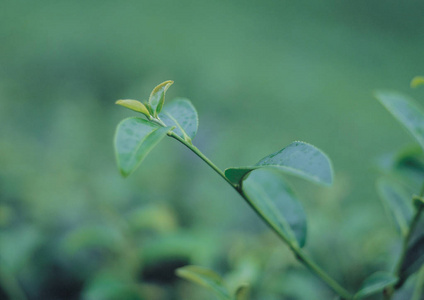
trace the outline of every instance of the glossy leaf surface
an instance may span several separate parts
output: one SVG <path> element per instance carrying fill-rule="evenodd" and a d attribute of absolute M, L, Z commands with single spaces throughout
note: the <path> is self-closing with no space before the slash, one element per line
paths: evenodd
<path fill-rule="evenodd" d="M 397 282 L 397 278 L 391 274 L 386 272 L 377 272 L 366 279 L 362 284 L 359 291 L 355 294 L 354 299 L 360 299 L 378 293 L 382 292 L 387 286 L 393 285 Z"/>
<path fill-rule="evenodd" d="M 162 83 L 155 87 L 151 93 L 151 94 L 149 98 L 149 103 L 152 109 L 155 113 L 156 116 L 160 111 L 161 111 L 164 104 L 165 96 L 165 94 L 167 90 L 174 82 L 169 80 Z"/>
<path fill-rule="evenodd" d="M 128 99 L 122 99 L 124 100 L 120 100 L 116 101 L 116 104 L 120 105 L 127 108 L 137 112 L 139 112 L 143 114 L 148 118 L 150 118 L 150 114 L 146 106 L 140 102 L 136 100 Z"/>
<path fill-rule="evenodd" d="M 259 169 L 250 173 L 248 177 L 244 180 L 242 187 L 243 193 L 247 196 L 248 200 L 258 213 L 269 222 L 275 231 L 276 231 L 288 241 L 303 247 L 306 239 L 306 217 L 303 208 L 292 191 L 285 182 L 281 175 L 275 172 L 275 170 Z"/>
<path fill-rule="evenodd" d="M 254 166 L 231 168 L 225 170 L 225 175 L 229 180 L 235 184 L 240 184 L 243 179 L 243 177 L 253 170 L 265 167 L 270 168 L 275 168 L 285 173 L 297 176 L 319 184 L 327 185 L 331 185 L 333 180 L 333 172 L 330 160 L 323 152 L 314 146 L 297 140 L 281 150 L 274 153 L 262 159 Z"/>
<path fill-rule="evenodd" d="M 168 126 L 175 126 L 174 132 L 182 138 L 187 140 L 192 140 L 195 136 L 197 132 L 198 126 L 198 115 L 196 110 L 192 104 L 188 99 L 181 98 L 177 98 L 165 106 L 162 112 L 159 116 L 162 121 Z"/>
<path fill-rule="evenodd" d="M 115 135 L 115 149 L 118 166 L 123 176 L 127 176 L 132 173 L 146 156 L 166 135 L 170 131 L 171 127 L 160 127 L 150 122 L 140 118 L 127 118 L 119 123 Z"/>
<path fill-rule="evenodd" d="M 409 227 L 409 223 L 412 217 L 413 213 L 413 209 L 410 200 L 411 196 L 406 193 L 400 186 L 395 183 L 385 179 L 380 179 L 377 183 L 377 188 L 384 205 L 392 216 L 403 235 L 406 235 Z"/>
<path fill-rule="evenodd" d="M 231 300 L 230 294 L 227 289 L 224 285 L 222 278 L 217 274 L 211 270 L 201 267 L 191 265 L 193 266 L 187 266 L 177 269 L 176 273 L 178 276 L 197 284 L 206 288 L 213 292 L 219 299 L 226 300 Z"/>
<path fill-rule="evenodd" d="M 424 114 L 420 107 L 414 103 L 414 101 L 408 97 L 394 92 L 377 92 L 376 97 L 401 124 L 407 129 L 418 142 L 424 149 Z"/>

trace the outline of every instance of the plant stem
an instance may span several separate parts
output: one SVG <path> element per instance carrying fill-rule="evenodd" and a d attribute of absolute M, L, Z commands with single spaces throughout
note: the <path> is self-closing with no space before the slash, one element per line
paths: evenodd
<path fill-rule="evenodd" d="M 319 277 L 335 292 L 343 298 L 341 299 L 351 299 L 353 298 L 351 294 L 331 277 L 314 262 L 300 249 L 297 249 L 296 255 L 304 264 L 307 267 Z"/>
<path fill-rule="evenodd" d="M 177 140 L 188 148 L 199 157 L 206 163 L 217 173 L 235 189 L 246 201 L 250 206 L 261 218 L 272 230 L 276 232 L 279 237 L 286 243 L 298 259 L 301 262 L 310 270 L 314 273 L 320 278 L 336 293 L 344 299 L 353 299 L 352 295 L 332 278 L 315 263 L 308 257 L 306 253 L 302 251 L 299 247 L 286 239 L 253 205 L 251 205 L 251 202 L 247 195 L 244 194 L 241 188 L 237 185 L 233 184 L 217 166 L 209 159 L 196 147 L 193 144 L 189 143 L 173 132 L 168 133 L 168 135 L 173 138 Z"/>
<path fill-rule="evenodd" d="M 177 140 L 188 148 L 199 157 L 206 163 L 219 175 L 225 180 L 234 188 L 238 191 L 238 190 L 237 186 L 232 183 L 217 166 L 204 155 L 198 148 L 191 144 L 190 144 L 179 136 L 173 132 L 170 132 L 168 135 L 173 138 Z"/>
<path fill-rule="evenodd" d="M 408 230 L 407 234 L 403 242 L 402 251 L 394 272 L 395 276 L 399 276 L 400 274 L 401 268 L 403 264 L 406 257 L 406 255 L 411 238 L 419 221 L 421 214 L 423 210 L 423 206 L 421 205 L 416 211 L 409 227 Z M 424 183 L 421 189 L 419 197 L 423 197 L 424 195 Z M 401 287 L 403 283 L 404 282 L 400 282 L 399 284 L 395 286 L 395 290 Z"/>
<path fill-rule="evenodd" d="M 409 243 L 415 228 L 418 223 L 418 222 L 420 218 L 422 210 L 423 212 L 423 207 L 421 206 L 416 212 L 410 226 L 409 227 L 407 234 L 403 242 L 402 252 L 395 269 L 395 275 L 398 276 L 400 275 L 401 268 L 406 257 L 406 253 L 408 248 Z M 400 286 L 396 287 L 399 288 Z"/>
<path fill-rule="evenodd" d="M 409 227 L 406 235 L 403 241 L 402 250 L 401 254 L 397 263 L 394 271 L 394 275 L 399 278 L 402 266 L 406 257 L 407 252 L 410 240 L 419 221 L 421 214 L 423 210 L 422 204 L 416 211 Z M 402 286 L 405 280 L 403 280 L 392 286 L 388 287 L 384 290 L 386 299 L 389 300 L 392 298 L 394 292 Z M 424 197 L 424 184 L 423 184 L 420 191 L 419 197 Z M 418 276 L 424 276 L 421 274 L 422 270 Z M 417 280 L 420 281 L 419 277 Z M 415 296 L 415 291 L 414 294 Z"/>

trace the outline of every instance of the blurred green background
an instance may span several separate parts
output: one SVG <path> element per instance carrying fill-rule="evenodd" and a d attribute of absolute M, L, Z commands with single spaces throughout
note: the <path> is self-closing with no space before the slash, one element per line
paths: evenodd
<path fill-rule="evenodd" d="M 199 111 L 200 127 L 194 143 L 221 168 L 250 164 L 296 140 L 309 142 L 324 150 L 332 159 L 336 175 L 335 186 L 323 189 L 290 177 L 308 215 L 308 239 L 306 249 L 335 278 L 351 290 L 357 289 L 364 277 L 377 270 L 390 269 L 400 244 L 395 228 L 386 216 L 375 191 L 375 161 L 381 155 L 413 142 L 406 133 L 371 95 L 377 87 L 398 90 L 423 100 L 423 89 L 409 90 L 409 80 L 424 72 L 423 49 L 424 1 L 341 1 L 337 0 L 263 1 L 47 1 L 1 0 L 0 17 L 0 299 L 215 299 L 199 288 L 174 276 L 175 268 L 188 264 L 196 264 L 211 268 L 224 276 L 231 286 L 242 280 L 252 283 L 251 299 L 332 299 L 332 292 L 298 263 L 273 233 L 268 230 L 234 191 L 198 158 L 173 140 L 167 138 L 146 159 L 138 170 L 126 180 L 121 177 L 116 166 L 112 143 L 116 123 L 134 113 L 114 105 L 115 100 L 122 98 L 146 100 L 153 86 L 170 79 L 176 81 L 167 94 L 167 102 L 176 96 L 188 97 Z"/>

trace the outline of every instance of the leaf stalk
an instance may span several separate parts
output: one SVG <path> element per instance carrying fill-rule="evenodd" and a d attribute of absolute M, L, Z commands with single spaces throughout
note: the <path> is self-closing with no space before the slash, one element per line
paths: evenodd
<path fill-rule="evenodd" d="M 220 169 L 196 147 L 191 143 L 189 143 L 173 132 L 172 131 L 168 133 L 168 135 L 183 144 L 200 158 L 207 164 L 230 185 L 243 197 L 250 206 L 272 230 L 287 244 L 298 260 L 325 282 L 332 290 L 340 296 L 342 300 L 348 300 L 353 299 L 353 296 L 315 263 L 298 245 L 286 239 L 286 237 L 279 233 L 267 219 L 252 205 L 250 200 L 246 194 L 242 190 L 240 186 L 233 183 L 225 176 L 224 172 Z"/>

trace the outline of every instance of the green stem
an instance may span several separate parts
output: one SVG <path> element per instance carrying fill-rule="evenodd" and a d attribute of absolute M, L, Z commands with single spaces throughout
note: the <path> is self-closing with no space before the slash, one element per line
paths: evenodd
<path fill-rule="evenodd" d="M 421 214 L 423 210 L 423 206 L 420 206 L 416 211 L 403 241 L 402 250 L 401 254 L 397 263 L 394 271 L 394 275 L 399 278 L 402 266 L 406 257 L 407 252 L 409 243 L 417 225 L 419 221 Z M 402 287 L 404 279 L 396 284 L 385 289 L 386 299 L 390 300 L 392 298 L 394 291 Z M 420 191 L 419 197 L 424 197 L 424 184 L 423 184 Z"/>
<path fill-rule="evenodd" d="M 189 143 L 173 132 L 168 133 L 168 135 L 173 138 L 177 140 L 188 148 L 199 157 L 206 163 L 218 174 L 238 192 L 246 201 L 251 207 L 272 230 L 276 232 L 279 237 L 286 243 L 298 259 L 301 262 L 309 269 L 319 277 L 336 293 L 342 297 L 342 299 L 352 299 L 353 297 L 350 293 L 339 284 L 324 271 L 316 264 L 296 245 L 295 245 L 290 241 L 275 228 L 251 203 L 248 197 L 243 192 L 239 186 L 232 183 L 218 167 L 209 159 L 196 147 L 193 144 Z"/>
<path fill-rule="evenodd" d="M 219 168 L 202 153 L 198 148 L 191 144 L 190 144 L 179 136 L 173 132 L 169 132 L 168 135 L 173 138 L 177 140 L 188 148 L 199 157 L 206 163 L 219 175 L 225 180 L 234 188 L 238 191 L 239 191 L 238 187 L 231 182 Z"/>
<path fill-rule="evenodd" d="M 396 266 L 395 271 L 395 275 L 398 276 L 400 275 L 401 268 L 406 257 L 406 255 L 408 248 L 409 243 L 416 226 L 417 225 L 420 218 L 421 213 L 423 209 L 422 205 L 416 212 L 410 226 L 409 227 L 407 234 L 403 242 L 402 251 L 401 255 Z M 399 288 L 400 286 L 396 287 Z"/>
<path fill-rule="evenodd" d="M 403 264 L 406 257 L 406 255 L 411 238 L 419 221 L 421 214 L 423 210 L 423 206 L 421 205 L 416 211 L 409 227 L 407 233 L 403 242 L 402 251 L 394 272 L 395 275 L 398 276 L 400 275 L 401 268 Z M 424 195 L 424 183 L 421 189 L 419 197 L 423 197 Z M 402 286 L 402 282 L 399 282 L 401 283 L 394 287 L 396 289 L 400 288 Z"/>

